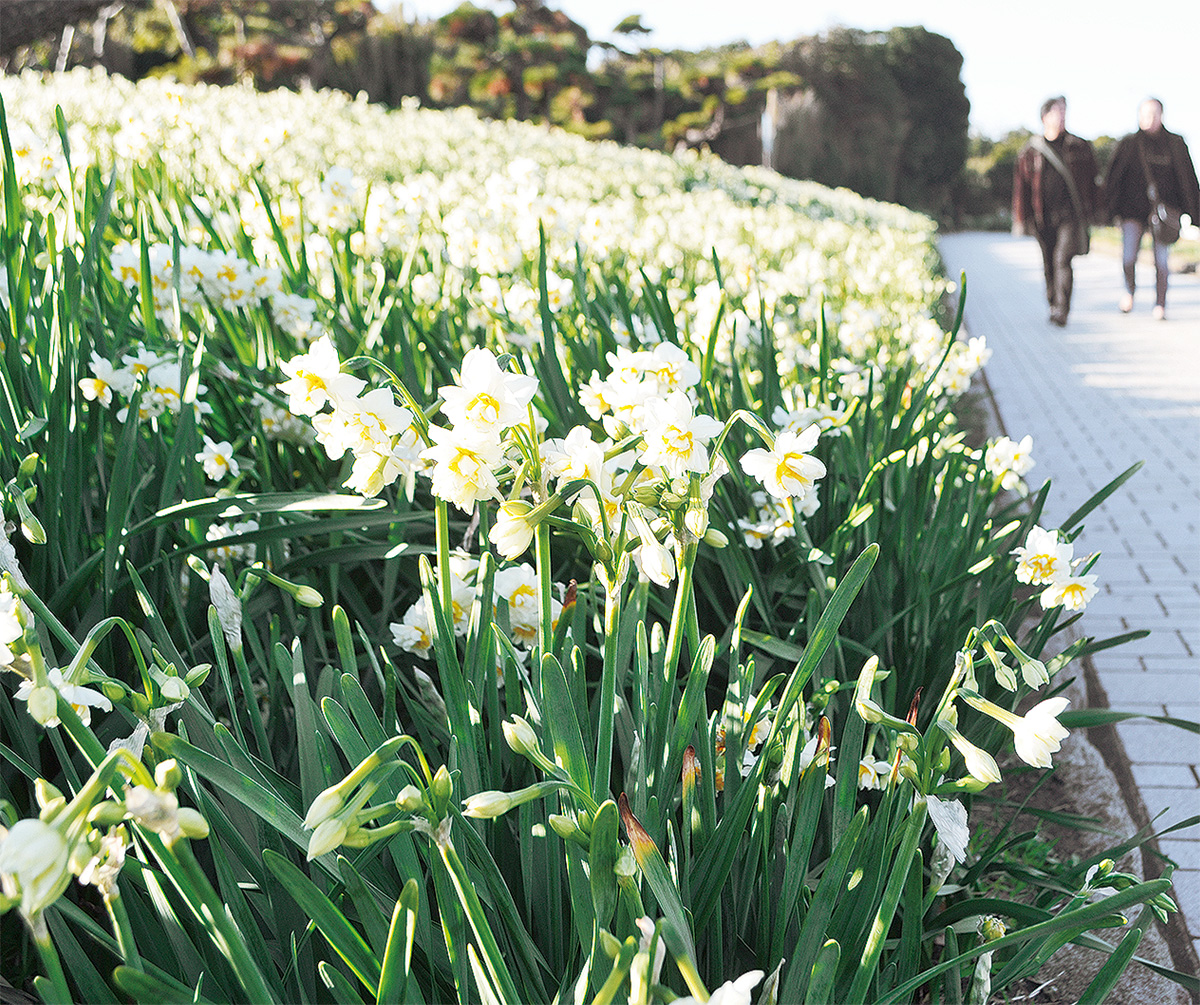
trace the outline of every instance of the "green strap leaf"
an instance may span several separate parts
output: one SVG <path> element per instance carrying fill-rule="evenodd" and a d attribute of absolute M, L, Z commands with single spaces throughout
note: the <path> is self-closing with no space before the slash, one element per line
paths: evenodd
<path fill-rule="evenodd" d="M 419 910 L 419 887 L 415 879 L 409 878 L 404 885 L 393 912 L 384 955 L 377 997 L 377 1005 L 404 1005 L 415 1002 L 423 1002 L 418 981 L 411 980 L 412 953 Z"/>
<path fill-rule="evenodd" d="M 378 986 L 381 974 L 380 964 L 363 938 L 350 924 L 345 917 L 302 871 L 282 855 L 268 849 L 263 852 L 264 862 L 278 881 L 306 912 L 334 950 L 349 966 L 362 983 L 374 994 Z"/>
<path fill-rule="evenodd" d="M 565 674 L 559 661 L 552 654 L 546 654 L 542 661 L 542 685 L 545 708 L 545 720 L 549 728 L 556 758 L 579 788 L 586 792 L 591 792 L 591 779 L 577 714 Z"/>
<path fill-rule="evenodd" d="M 840 946 L 836 940 L 830 939 L 823 944 L 812 969 L 807 995 L 804 999 L 805 1005 L 826 1005 L 833 1000 L 831 996 L 840 958 Z"/>
<path fill-rule="evenodd" d="M 302 825 L 302 819 L 277 793 L 266 788 L 225 762 L 170 733 L 160 732 L 152 735 L 152 744 L 164 754 L 175 758 L 224 791 L 239 803 L 252 811 L 300 848 L 307 849 L 308 836 Z"/>

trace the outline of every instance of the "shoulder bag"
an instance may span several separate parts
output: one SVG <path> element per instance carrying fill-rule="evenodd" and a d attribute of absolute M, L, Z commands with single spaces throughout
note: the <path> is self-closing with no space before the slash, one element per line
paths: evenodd
<path fill-rule="evenodd" d="M 1073 175 L 1043 137 L 1034 135 L 1029 142 L 1063 178 L 1067 186 L 1075 213 L 1077 229 L 1076 244 L 1072 255 L 1087 255 L 1090 249 L 1090 233 L 1087 215 L 1084 210 Z"/>
<path fill-rule="evenodd" d="M 1180 236 L 1182 211 L 1165 203 L 1158 195 L 1157 187 L 1153 180 L 1142 144 L 1136 141 L 1147 184 L 1147 193 L 1150 205 L 1149 225 L 1155 242 L 1168 245 L 1177 242 Z"/>

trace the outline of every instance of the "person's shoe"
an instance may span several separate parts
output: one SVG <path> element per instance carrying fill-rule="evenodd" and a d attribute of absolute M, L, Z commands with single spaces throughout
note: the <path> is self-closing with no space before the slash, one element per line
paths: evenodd
<path fill-rule="evenodd" d="M 1133 307 L 1133 295 L 1129 293 L 1125 293 L 1121 298 L 1119 302 L 1119 310 L 1123 313 L 1130 313 Z"/>
<path fill-rule="evenodd" d="M 1067 317 L 1065 314 L 1058 312 L 1052 312 L 1049 319 L 1051 323 L 1059 327 L 1065 327 L 1067 323 Z"/>
<path fill-rule="evenodd" d="M 1165 308 L 1161 305 L 1156 305 L 1153 309 L 1153 316 L 1155 320 L 1165 320 Z"/>

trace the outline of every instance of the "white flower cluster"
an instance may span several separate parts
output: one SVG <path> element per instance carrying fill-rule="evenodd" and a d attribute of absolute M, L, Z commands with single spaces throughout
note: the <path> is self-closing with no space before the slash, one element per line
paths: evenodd
<path fill-rule="evenodd" d="M 343 241 L 353 253 L 374 257 L 390 271 L 403 265 L 414 300 L 432 310 L 470 303 L 472 324 L 517 346 L 533 339 L 537 256 L 545 233 L 551 308 L 571 305 L 578 247 L 584 250 L 588 279 L 606 286 L 617 276 L 633 298 L 647 293 L 645 281 L 663 282 L 684 343 L 703 346 L 719 316 L 717 358 L 729 361 L 771 335 L 784 385 L 815 360 L 817 320 L 822 309 L 836 337 L 833 355 L 847 397 L 861 390 L 870 367 L 933 366 L 945 350 L 946 336 L 931 319 L 930 306 L 949 285 L 930 271 L 933 223 L 919 214 L 753 168 L 734 168 L 711 156 L 689 153 L 674 158 L 514 122 L 483 122 L 470 111 L 432 112 L 411 105 L 392 110 L 332 93 L 255 92 L 237 88 L 186 87 L 148 79 L 135 84 L 88 70 L 0 79 L 12 120 L 41 129 L 60 104 L 71 127 L 75 161 L 109 163 L 116 143 L 120 166 L 152 160 L 165 175 L 205 194 L 217 232 L 248 234 L 259 262 L 282 265 L 274 228 L 250 178 L 253 174 L 270 194 L 272 216 L 295 258 L 305 256 L 313 284 L 332 293 L 334 256 Z M 939 393 L 958 394 L 987 355 L 983 346 L 973 342 L 956 347 L 936 380 Z M 254 293 L 245 276 L 207 293 L 214 302 L 238 303 Z M 312 340 L 308 316 L 280 320 L 283 327 Z M 271 305 L 277 318 L 287 310 L 279 298 Z M 630 327 L 628 319 L 614 317 L 613 330 Z"/>
<path fill-rule="evenodd" d="M 1074 575 L 1073 568 L 1086 560 L 1073 560 L 1074 544 L 1059 539 L 1058 532 L 1036 526 L 1030 530 L 1024 545 L 1012 552 L 1018 561 L 1016 572 L 1017 579 L 1022 583 L 1046 586 L 1039 598 L 1042 608 L 1048 610 L 1060 606 L 1071 611 L 1082 610 L 1098 591 L 1096 574 Z"/>
<path fill-rule="evenodd" d="M 178 291 L 181 311 L 193 312 L 212 304 L 228 311 L 262 305 L 268 306 L 276 322 L 282 329 L 300 340 L 308 340 L 321 334 L 320 325 L 314 321 L 316 306 L 310 299 L 288 293 L 283 285 L 280 270 L 251 264 L 232 252 L 207 250 L 186 244 L 179 251 Z M 153 243 L 147 247 L 151 288 L 156 316 L 171 331 L 175 323 L 173 293 L 175 289 L 175 260 L 171 244 Z M 114 246 L 111 257 L 112 273 L 132 292 L 140 289 L 142 264 L 140 244 L 123 241 Z"/>
<path fill-rule="evenodd" d="M 10 645 L 22 638 L 24 631 L 19 618 L 19 599 L 9 590 L 7 580 L 0 578 L 0 670 L 10 670 L 17 658 Z"/>
<path fill-rule="evenodd" d="M 534 568 L 525 562 L 500 569 L 493 577 L 492 601 L 506 612 L 510 639 L 517 648 L 518 656 L 524 657 L 534 646 L 537 640 L 540 623 L 539 583 Z M 472 607 L 476 599 L 478 562 L 462 554 L 457 554 L 451 557 L 451 611 L 455 633 L 462 636 L 466 632 Z M 392 622 L 389 627 L 394 641 L 398 647 L 426 659 L 432 646 L 433 632 L 428 608 L 423 597 L 407 609 L 400 622 Z M 556 597 L 551 597 L 551 630 L 556 627 L 563 603 Z M 497 656 L 497 684 L 503 684 L 503 653 Z"/>
<path fill-rule="evenodd" d="M 331 458 L 338 459 L 349 451 L 354 458 L 352 473 L 346 484 L 353 490 L 371 498 L 402 476 L 411 474 L 418 464 L 417 433 L 412 427 L 412 412 L 396 403 L 390 388 L 367 389 L 364 380 L 342 372 L 337 350 L 328 336 L 321 336 L 308 351 L 280 365 L 288 378 L 279 385 L 279 390 L 288 395 L 290 411 L 295 415 L 312 416 L 317 439 Z"/>
<path fill-rule="evenodd" d="M 114 403 L 114 394 L 129 400 L 137 390 L 141 391 L 137 417 L 143 420 L 155 418 L 164 414 L 178 414 L 182 408 L 181 361 L 177 355 L 158 354 L 144 347 L 122 356 L 119 366 L 93 351 L 91 355 L 91 376 L 79 380 L 79 386 L 85 398 L 97 402 L 107 409 Z M 198 418 L 212 412 L 211 406 L 198 399 L 207 388 L 197 384 L 197 398 L 192 404 Z M 118 410 L 116 418 L 123 423 L 129 411 L 126 405 Z"/>
<path fill-rule="evenodd" d="M 984 469 L 998 479 L 1001 487 L 1006 490 L 1018 489 L 1023 483 L 1023 478 L 1036 465 L 1031 456 L 1032 437 L 1028 435 L 1018 442 L 1004 436 L 989 444 L 984 454 Z"/>

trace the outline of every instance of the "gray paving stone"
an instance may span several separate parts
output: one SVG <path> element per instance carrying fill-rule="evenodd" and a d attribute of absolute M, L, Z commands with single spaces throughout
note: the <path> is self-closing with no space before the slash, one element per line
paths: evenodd
<path fill-rule="evenodd" d="M 1196 798 L 1200 800 L 1200 787 L 1188 766 L 1175 764 L 1135 764 L 1130 765 L 1136 782 L 1141 789 L 1154 788 L 1163 788 L 1185 791 L 1193 789 L 1196 793 Z"/>
<path fill-rule="evenodd" d="M 1117 723 L 1116 728 L 1132 763 L 1171 763 L 1187 765 L 1200 764 L 1200 737 L 1170 725 L 1139 720 Z"/>
<path fill-rule="evenodd" d="M 1193 786 L 1183 788 L 1163 788 L 1141 787 L 1140 793 L 1147 810 L 1152 818 L 1162 815 L 1158 821 L 1159 827 L 1174 824 L 1200 813 L 1200 790 Z"/>
<path fill-rule="evenodd" d="M 1172 835 L 1166 838 L 1161 838 L 1158 843 L 1161 852 L 1177 864 L 1179 870 L 1200 870 L 1200 840 L 1176 840 Z"/>

